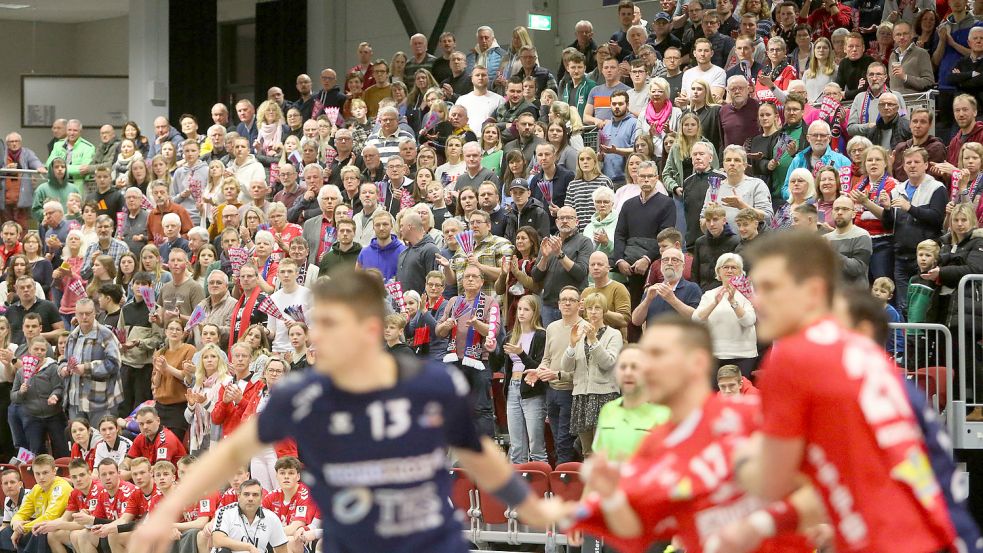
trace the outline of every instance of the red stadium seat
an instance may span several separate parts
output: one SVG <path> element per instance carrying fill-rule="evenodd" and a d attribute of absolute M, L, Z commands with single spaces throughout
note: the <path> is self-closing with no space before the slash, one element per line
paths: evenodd
<path fill-rule="evenodd" d="M 449 472 L 452 481 L 450 499 L 455 509 L 459 510 L 470 516 L 469 512 L 472 508 L 471 501 L 470 492 L 477 488 L 473 482 L 461 468 L 451 468 Z"/>
<path fill-rule="evenodd" d="M 564 463 L 556 468 L 550 475 L 550 485 L 552 493 L 556 496 L 568 501 L 579 501 L 583 494 L 584 485 L 580 477 L 579 470 L 580 463 Z M 564 468 L 570 465 L 577 465 L 576 467 Z"/>
<path fill-rule="evenodd" d="M 31 464 L 22 464 L 17 467 L 20 473 L 23 482 L 24 488 L 30 490 L 36 483 Z"/>
<path fill-rule="evenodd" d="M 907 374 L 913 375 L 916 385 L 927 392 L 929 401 L 932 401 L 932 396 L 938 395 L 939 411 L 945 410 L 947 403 L 947 391 L 946 382 L 948 369 L 944 366 L 938 366 L 936 367 L 926 367 L 917 369 L 912 373 Z"/>
<path fill-rule="evenodd" d="M 69 478 L 69 472 L 68 467 L 71 461 L 71 457 L 63 457 L 55 460 L 56 470 L 57 475 L 65 478 Z"/>
<path fill-rule="evenodd" d="M 499 501 L 491 494 L 485 491 L 479 489 L 478 494 L 480 506 L 481 519 L 484 524 L 506 524 L 508 521 L 506 514 L 507 507 Z"/>
<path fill-rule="evenodd" d="M 582 468 L 583 463 L 579 462 L 567 462 L 556 466 L 554 471 L 573 472 L 580 472 Z"/>
<path fill-rule="evenodd" d="M 514 464 L 513 467 L 516 471 L 538 471 L 548 475 L 553 470 L 549 463 L 542 461 L 531 461 L 524 463 Z"/>

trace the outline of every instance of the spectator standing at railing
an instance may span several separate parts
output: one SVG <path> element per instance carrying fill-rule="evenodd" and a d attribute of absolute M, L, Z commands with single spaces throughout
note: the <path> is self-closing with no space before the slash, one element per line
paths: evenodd
<path fill-rule="evenodd" d="M 878 114 L 875 122 L 871 122 L 869 126 L 861 125 L 849 125 L 850 133 L 855 136 L 867 136 L 873 143 L 892 151 L 899 143 L 909 140 L 911 136 L 910 126 L 907 116 L 899 113 L 901 98 L 900 94 L 885 91 L 877 100 Z"/>
<path fill-rule="evenodd" d="M 7 173 L 0 178 L 0 211 L 0 218 L 6 221 L 11 220 L 17 221 L 22 227 L 26 228 L 28 221 L 28 209 L 32 206 L 34 190 L 32 184 L 32 178 L 29 174 Z M 23 146 L 23 141 L 20 133 L 12 132 L 6 136 L 4 143 L 0 143 L 0 161 L 3 169 L 35 170 L 42 174 L 48 172 L 41 161 L 33 151 Z"/>
<path fill-rule="evenodd" d="M 899 94 L 912 94 L 927 91 L 935 85 L 934 68 L 930 54 L 924 49 L 916 45 L 913 41 L 913 32 L 911 24 L 901 21 L 896 24 L 893 29 L 894 49 L 890 56 L 888 69 L 890 89 Z"/>
<path fill-rule="evenodd" d="M 90 164 L 95 151 L 94 146 L 88 141 L 81 137 L 82 126 L 80 121 L 76 119 L 68 120 L 65 139 L 56 143 L 47 161 L 49 166 L 55 158 L 61 158 L 65 160 L 67 167 L 67 174 L 70 181 L 81 191 L 85 189 L 85 175 L 81 172 L 81 168 Z"/>

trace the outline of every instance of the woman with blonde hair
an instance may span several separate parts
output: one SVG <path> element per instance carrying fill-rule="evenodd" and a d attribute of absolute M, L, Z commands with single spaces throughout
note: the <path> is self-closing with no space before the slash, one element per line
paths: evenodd
<path fill-rule="evenodd" d="M 153 279 L 152 286 L 154 289 L 155 293 L 159 295 L 163 284 L 172 281 L 172 276 L 168 271 L 164 270 L 159 250 L 157 246 L 153 244 L 148 244 L 141 249 L 139 263 L 140 271 L 150 273 Z"/>
<path fill-rule="evenodd" d="M 696 78 L 691 84 L 689 93 L 689 111 L 697 115 L 700 120 L 702 135 L 713 144 L 723 144 L 723 134 L 720 113 L 721 106 L 712 94 L 712 89 L 706 80 Z"/>
<path fill-rule="evenodd" d="M 653 159 L 664 156 L 663 140 L 667 132 L 677 130 L 682 111 L 677 107 L 673 106 L 670 100 L 671 87 L 668 81 L 661 77 L 652 77 L 649 82 L 649 100 L 646 105 L 639 120 L 642 132 L 653 138 L 654 155 Z"/>
<path fill-rule="evenodd" d="M 201 203 L 199 211 L 202 215 L 202 221 L 201 226 L 208 228 L 215 219 L 215 210 L 218 204 L 222 203 L 222 184 L 226 178 L 235 178 L 233 177 L 226 177 L 224 164 L 220 160 L 214 159 L 208 163 L 207 175 L 208 175 L 207 181 L 202 188 Z"/>
<path fill-rule="evenodd" d="M 427 97 L 431 91 L 441 91 L 441 85 L 438 83 L 429 70 L 422 68 L 416 70 L 413 76 L 413 82 L 412 86 L 408 92 L 406 101 L 408 109 L 413 109 L 423 111 L 427 105 Z"/>
<path fill-rule="evenodd" d="M 584 147 L 583 139 L 581 135 L 584 124 L 577 110 L 572 108 L 568 103 L 557 100 L 550 106 L 549 117 L 549 122 L 559 124 L 566 130 L 567 134 L 568 142 L 574 149 L 578 151 Z"/>
<path fill-rule="evenodd" d="M 820 100 L 826 85 L 831 82 L 838 65 L 835 61 L 831 41 L 825 37 L 820 37 L 814 43 L 807 67 L 802 73 L 801 78 L 805 84 L 809 102 L 814 103 Z"/>
<path fill-rule="evenodd" d="M 503 153 L 503 146 L 501 138 L 501 131 L 494 121 L 484 123 L 481 130 L 480 143 L 482 155 L 481 160 L 481 165 L 496 174 L 496 176 L 500 175 Z"/>
<path fill-rule="evenodd" d="M 887 277 L 893 280 L 894 274 L 894 238 L 893 231 L 885 227 L 882 221 L 875 214 L 881 194 L 885 193 L 890 197 L 894 189 L 899 186 L 896 180 L 889 175 L 890 163 L 890 153 L 883 147 L 875 145 L 868 148 L 863 156 L 864 177 L 850 192 L 850 196 L 856 204 L 864 208 L 856 214 L 855 222 L 857 226 L 867 231 L 871 237 L 873 249 L 869 264 L 869 273 L 871 281 L 879 277 Z"/>
<path fill-rule="evenodd" d="M 814 203 L 816 195 L 816 189 L 815 180 L 812 172 L 805 168 L 797 168 L 790 173 L 788 186 L 790 197 L 776 212 L 771 224 L 772 229 L 792 229 L 792 214 L 798 206 L 808 203 Z"/>
<path fill-rule="evenodd" d="M 519 74 L 522 69 L 520 57 L 521 50 L 525 47 L 530 47 L 534 46 L 532 39 L 526 27 L 522 26 L 518 26 L 513 29 L 511 36 L 511 43 L 501 64 L 503 71 L 499 71 L 500 77 L 495 84 L 496 88 L 502 89 L 505 83 L 511 76 Z M 539 63 L 538 54 L 535 63 Z"/>
<path fill-rule="evenodd" d="M 185 381 L 189 386 L 187 393 L 187 405 L 184 415 L 189 427 L 189 453 L 195 455 L 208 449 L 211 443 L 221 439 L 221 425 L 214 424 L 211 419 L 212 408 L 219 399 L 218 395 L 223 385 L 231 381 L 226 354 L 215 344 L 206 344 L 199 353 L 192 382 Z"/>
<path fill-rule="evenodd" d="M 691 157 L 692 147 L 698 142 L 704 142 L 711 146 L 711 152 L 715 152 L 713 144 L 703 136 L 699 116 L 692 112 L 685 112 L 680 119 L 680 131 L 676 140 L 669 152 L 662 177 L 666 189 L 670 191 L 682 186 L 683 181 L 693 173 Z M 715 169 L 719 168 L 719 161 L 715 153 L 712 157 L 711 167 Z"/>
<path fill-rule="evenodd" d="M 407 54 L 402 51 L 396 51 L 392 57 L 389 66 L 391 82 L 405 82 L 405 69 L 407 64 L 408 58 Z"/>
<path fill-rule="evenodd" d="M 603 319 L 609 308 L 606 298 L 602 294 L 594 292 L 582 300 L 586 321 L 577 322 L 571 329 L 569 346 L 561 357 L 560 367 L 563 372 L 573 372 L 573 397 L 571 409 L 570 432 L 580 437 L 584 457 L 590 455 L 598 416 L 603 405 L 620 396 L 613 369 L 624 343 L 621 331 L 605 324 Z"/>
<path fill-rule="evenodd" d="M 581 233 L 596 213 L 592 195 L 595 190 L 602 186 L 614 190 L 614 186 L 611 180 L 601 172 L 601 166 L 598 154 L 591 148 L 584 148 L 578 155 L 578 164 L 574 180 L 570 182 L 567 188 L 565 200 L 565 206 L 574 208 L 577 212 L 578 224 L 578 229 Z"/>
<path fill-rule="evenodd" d="M 286 123 L 282 110 L 276 102 L 268 100 L 261 103 L 255 115 L 258 121 L 258 135 L 253 145 L 257 154 L 269 157 L 278 157 L 282 147 L 284 139 L 290 134 L 290 130 Z"/>

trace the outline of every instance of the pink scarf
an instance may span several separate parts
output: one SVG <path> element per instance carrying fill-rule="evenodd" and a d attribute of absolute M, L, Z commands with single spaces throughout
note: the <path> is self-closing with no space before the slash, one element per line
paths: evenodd
<path fill-rule="evenodd" d="M 267 154 L 275 151 L 275 146 L 282 142 L 282 129 L 280 123 L 274 123 L 270 124 L 264 124 L 259 127 L 259 138 Z"/>
<path fill-rule="evenodd" d="M 662 134 L 671 115 L 673 105 L 669 102 L 664 100 L 663 107 L 657 111 L 652 102 L 649 102 L 646 107 L 645 116 L 646 121 L 650 126 L 655 128 L 657 134 Z"/>

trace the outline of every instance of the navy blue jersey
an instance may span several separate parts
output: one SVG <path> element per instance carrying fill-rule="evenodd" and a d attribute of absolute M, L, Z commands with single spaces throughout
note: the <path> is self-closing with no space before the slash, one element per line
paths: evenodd
<path fill-rule="evenodd" d="M 953 526 L 960 541 L 959 552 L 983 553 L 983 545 L 978 526 L 966 507 L 966 501 L 969 489 L 965 474 L 959 473 L 952 456 L 952 445 L 950 436 L 940 422 L 934 409 L 926 400 L 924 391 L 909 380 L 905 380 L 905 388 L 917 420 L 925 439 L 926 451 L 933 471 L 945 497 Z"/>
<path fill-rule="evenodd" d="M 388 553 L 462 553 L 468 550 L 448 499 L 450 492 L 446 450 L 448 446 L 478 451 L 482 448 L 471 419 L 467 383 L 459 373 L 441 363 L 409 357 L 397 357 L 399 376 L 397 384 L 389 389 L 361 394 L 348 393 L 335 387 L 329 377 L 312 371 L 292 376 L 273 389 L 268 406 L 258 415 L 259 439 L 269 444 L 289 437 L 296 441 L 300 458 L 305 464 L 304 477 L 322 513 L 325 552 L 384 551 Z"/>

